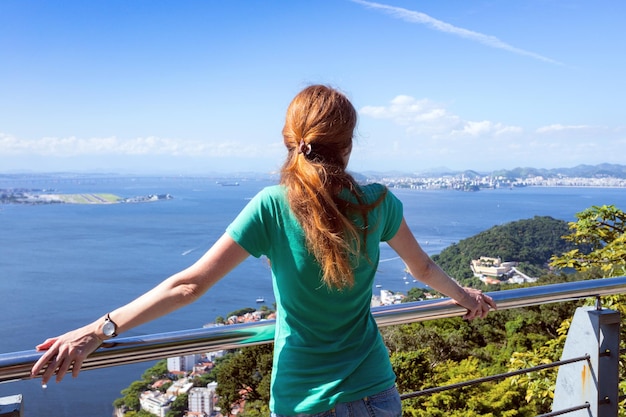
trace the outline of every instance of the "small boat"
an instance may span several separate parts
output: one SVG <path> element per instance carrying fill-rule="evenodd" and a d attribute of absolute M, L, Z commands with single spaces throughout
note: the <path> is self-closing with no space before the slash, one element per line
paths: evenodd
<path fill-rule="evenodd" d="M 260 296 L 261 297 L 257 297 L 256 300 L 257 303 L 264 303 L 265 301 L 265 299 L 264 298 Z"/>

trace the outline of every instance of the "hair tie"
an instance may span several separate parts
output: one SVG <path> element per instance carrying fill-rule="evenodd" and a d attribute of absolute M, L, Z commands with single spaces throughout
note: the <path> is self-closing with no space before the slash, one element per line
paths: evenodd
<path fill-rule="evenodd" d="M 306 156 L 308 156 L 311 152 L 311 144 L 309 144 L 305 143 L 303 139 L 302 139 L 299 144 L 298 151 L 299 154 L 303 154 Z"/>

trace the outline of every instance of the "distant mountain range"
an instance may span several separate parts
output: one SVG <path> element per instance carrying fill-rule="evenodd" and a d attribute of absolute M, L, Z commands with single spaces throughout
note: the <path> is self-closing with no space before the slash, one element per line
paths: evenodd
<path fill-rule="evenodd" d="M 488 172 L 480 172 L 473 170 L 455 171 L 444 168 L 421 172 L 416 172 L 410 173 L 398 171 L 380 172 L 372 171 L 362 172 L 354 175 L 356 177 L 376 178 L 385 177 L 433 177 L 454 176 L 463 175 L 469 178 L 478 177 L 483 177 L 487 175 L 509 178 L 526 178 L 540 176 L 547 178 L 569 177 L 588 178 L 601 178 L 605 177 L 620 178 L 626 178 L 626 165 L 610 164 L 605 163 L 597 165 L 580 165 L 570 168 L 560 168 L 548 169 L 525 167 L 520 167 L 509 170 L 504 169 Z"/>
<path fill-rule="evenodd" d="M 626 178 L 626 166 L 615 164 L 600 164 L 598 165 L 581 165 L 571 168 L 543 169 L 527 168 L 517 168 L 510 170 L 495 171 L 492 175 L 512 176 L 516 178 L 534 176 L 554 177 L 563 176 L 571 177 L 592 178 L 610 177 L 619 178 Z"/>

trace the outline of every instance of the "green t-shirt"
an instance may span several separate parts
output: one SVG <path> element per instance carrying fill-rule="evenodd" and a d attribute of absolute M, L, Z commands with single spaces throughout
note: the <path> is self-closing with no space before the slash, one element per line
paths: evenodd
<path fill-rule="evenodd" d="M 330 409 L 337 403 L 353 401 L 379 392 L 393 385 L 395 381 L 388 354 L 370 310 L 373 282 L 380 256 L 379 242 L 390 240 L 395 234 L 401 223 L 403 211 L 401 202 L 381 184 L 372 184 L 361 187 L 366 202 L 373 202 L 386 192 L 385 199 L 368 213 L 367 258 L 362 256 L 355 268 L 355 282 L 353 287 L 341 290 L 330 289 L 322 282 L 320 266 L 306 248 L 303 230 L 293 215 L 286 198 L 286 189 L 280 185 L 267 187 L 254 197 L 227 229 L 227 233 L 254 257 L 267 256 L 271 264 L 274 291 L 277 304 L 277 314 L 270 408 L 272 412 L 284 415 L 319 413 Z"/>

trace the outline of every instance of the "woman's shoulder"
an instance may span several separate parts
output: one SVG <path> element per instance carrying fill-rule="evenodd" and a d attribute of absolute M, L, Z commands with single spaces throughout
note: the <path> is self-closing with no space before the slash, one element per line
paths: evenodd
<path fill-rule="evenodd" d="M 284 197 L 286 194 L 286 189 L 284 185 L 280 184 L 274 184 L 276 185 L 272 185 L 264 187 L 258 194 L 263 195 L 271 197 Z"/>
<path fill-rule="evenodd" d="M 261 189 L 256 195 L 254 199 L 258 201 L 271 202 L 281 201 L 281 202 L 286 200 L 286 188 L 282 185 L 279 184 L 267 186 Z"/>

